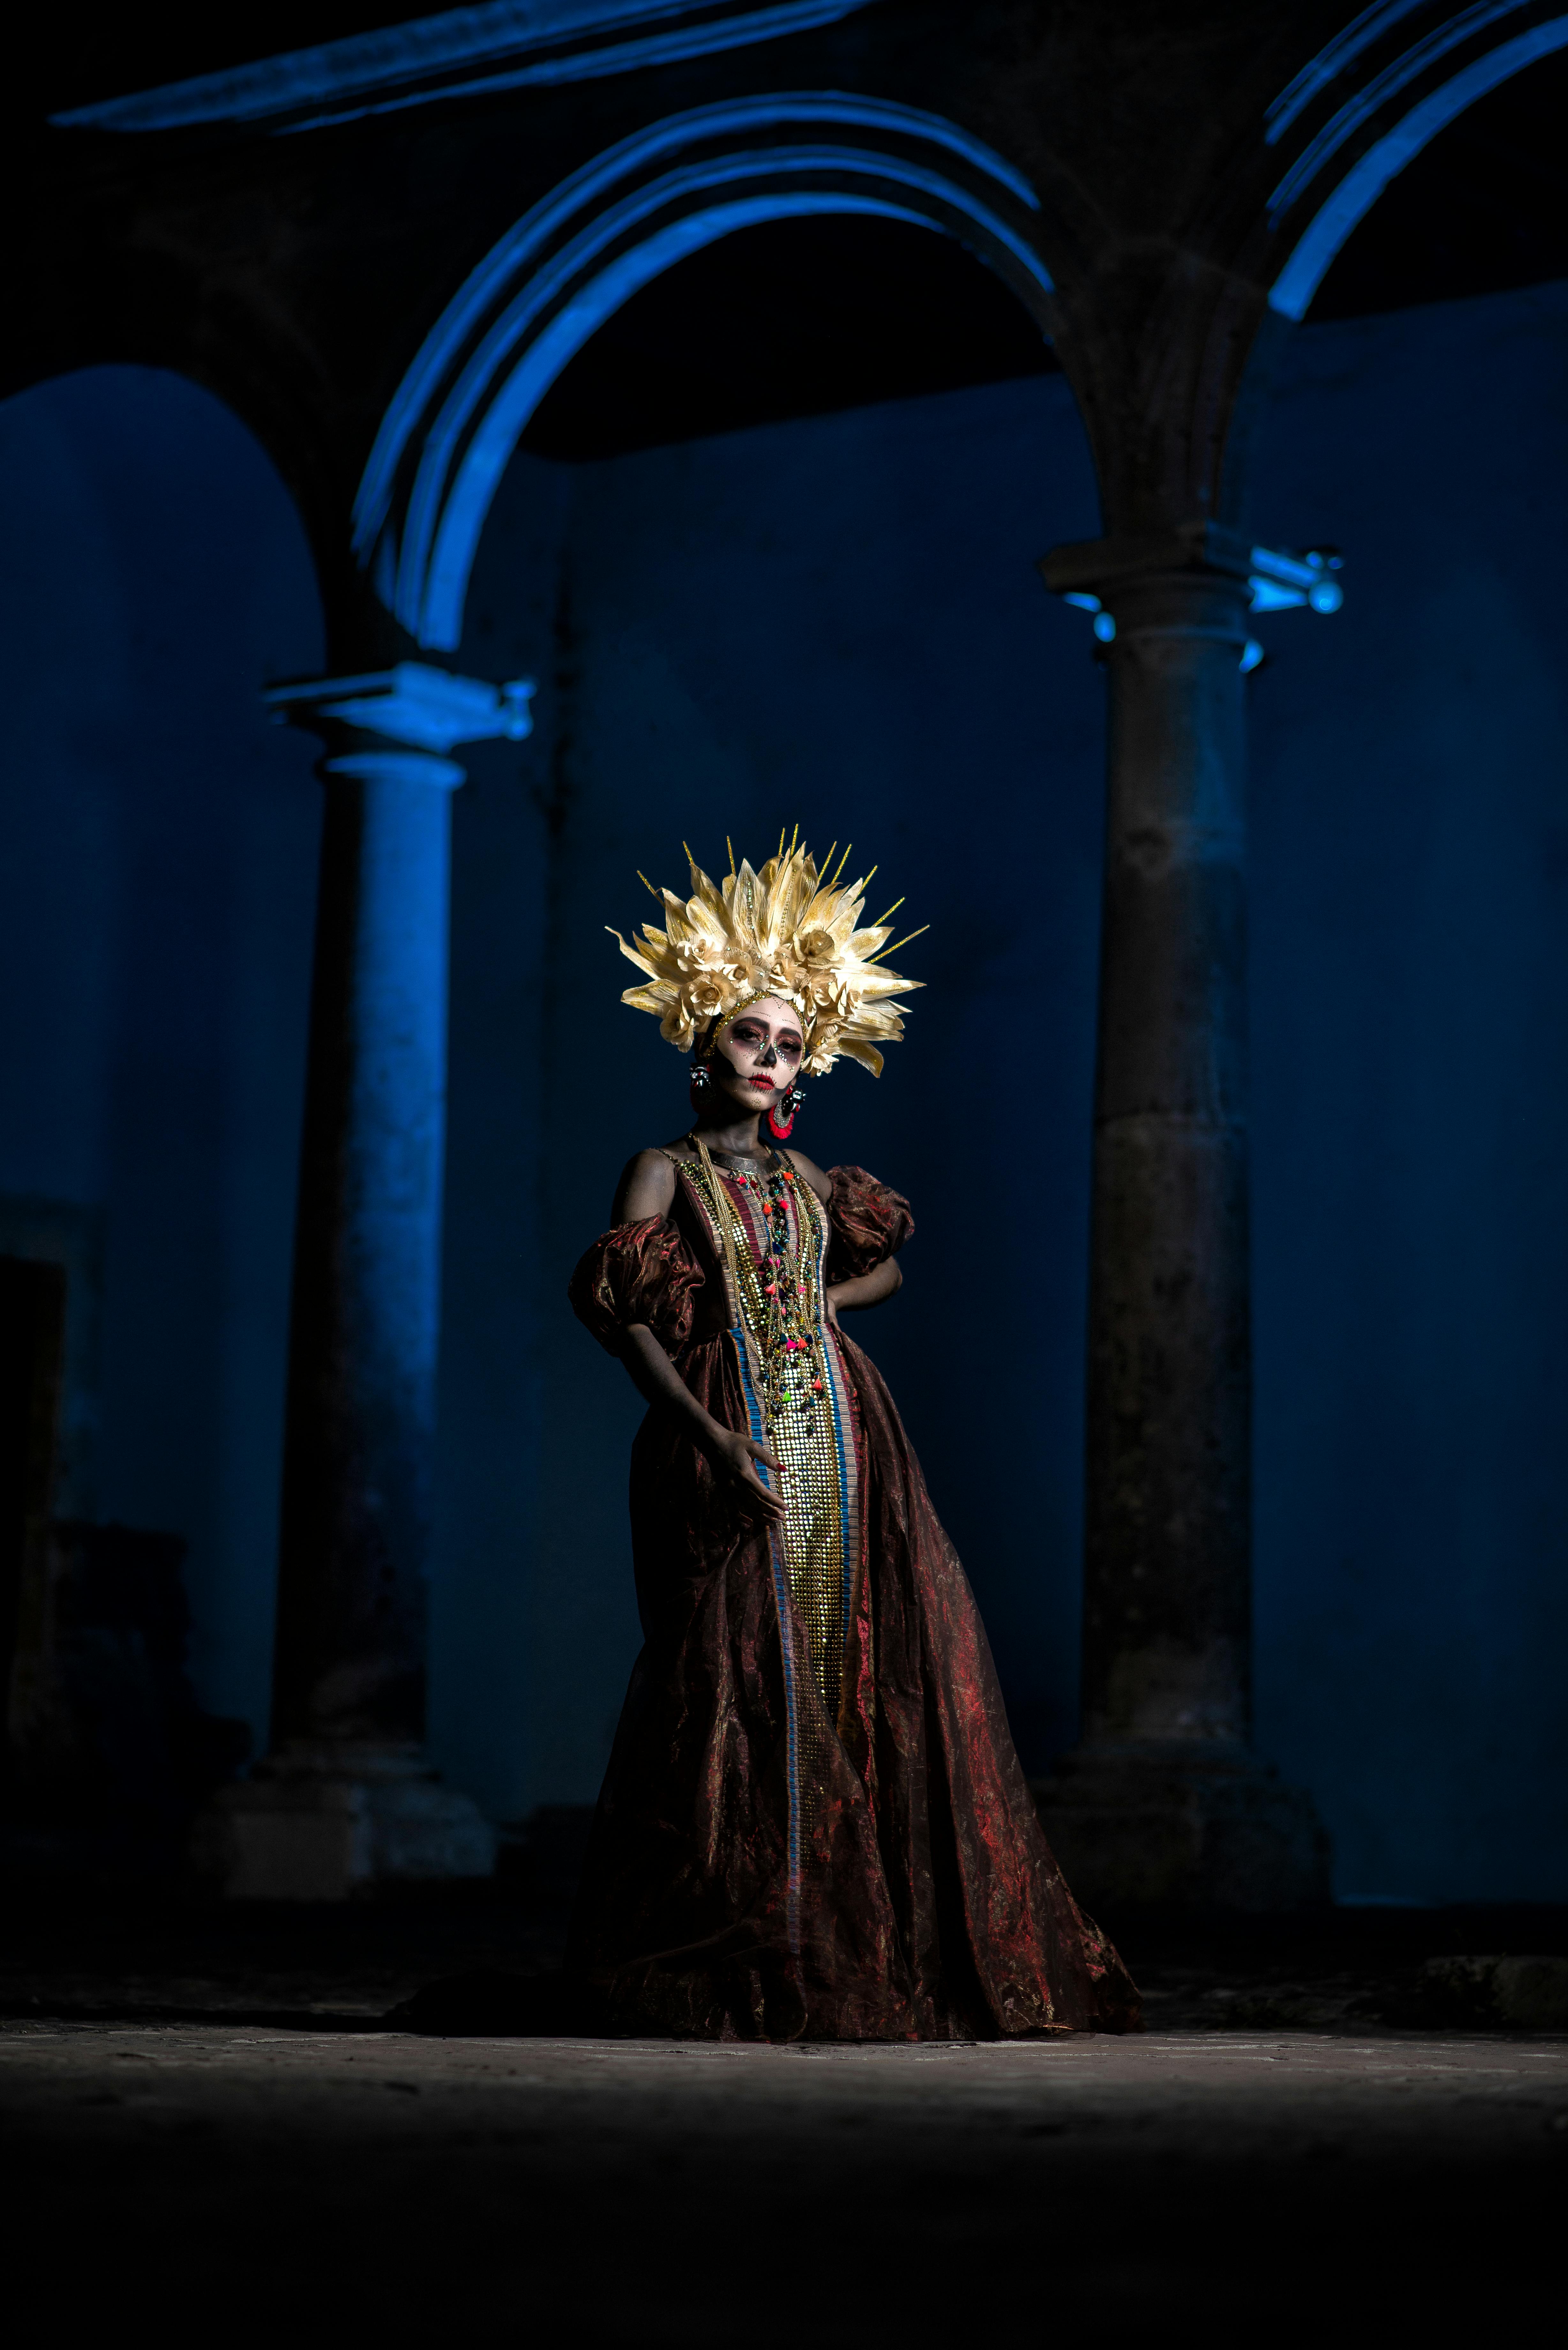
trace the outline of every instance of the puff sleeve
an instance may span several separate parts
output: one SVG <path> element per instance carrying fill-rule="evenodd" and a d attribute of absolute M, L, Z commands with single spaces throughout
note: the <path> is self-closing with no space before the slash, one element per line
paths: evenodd
<path fill-rule="evenodd" d="M 864 1276 L 900 1249 L 915 1229 L 909 1201 L 858 1166 L 839 1166 L 827 1170 L 831 1188 L 828 1212 L 832 1232 L 827 1267 L 828 1280 L 839 1281 Z"/>
<path fill-rule="evenodd" d="M 617 1228 L 599 1238 L 582 1257 L 568 1282 L 567 1295 L 576 1316 L 608 1352 L 619 1356 L 626 1326 L 631 1323 L 645 1323 L 671 1353 L 684 1345 L 691 1331 L 696 1294 L 703 1286 L 704 1274 L 676 1226 L 664 1217 L 653 1217 Z"/>

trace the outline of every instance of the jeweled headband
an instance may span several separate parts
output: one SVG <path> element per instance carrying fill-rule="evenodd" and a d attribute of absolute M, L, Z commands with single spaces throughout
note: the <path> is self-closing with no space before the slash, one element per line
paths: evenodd
<path fill-rule="evenodd" d="M 687 851 L 692 892 L 688 899 L 643 881 L 663 906 L 665 927 L 644 926 L 633 945 L 611 929 L 623 952 L 648 982 L 623 993 L 623 1003 L 659 1016 L 662 1036 L 685 1052 L 700 1033 L 722 1024 L 764 996 L 788 1003 L 802 1019 L 804 1073 L 821 1075 L 843 1054 L 881 1074 L 881 1045 L 900 1039 L 907 1007 L 890 999 L 920 984 L 885 968 L 895 904 L 876 923 L 860 928 L 867 887 L 877 868 L 851 884 L 840 880 L 849 849 L 833 872 L 831 849 L 821 871 L 798 837 L 785 849 L 781 833 L 779 851 L 756 871 L 744 860 L 717 886 Z"/>

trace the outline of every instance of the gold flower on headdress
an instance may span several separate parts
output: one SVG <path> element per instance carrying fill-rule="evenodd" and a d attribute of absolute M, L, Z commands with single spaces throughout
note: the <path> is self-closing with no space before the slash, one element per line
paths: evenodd
<path fill-rule="evenodd" d="M 646 983 L 623 993 L 622 1002 L 657 1015 L 666 1041 L 690 1051 L 699 1031 L 731 1018 L 750 1003 L 770 995 L 793 1005 L 803 1024 L 803 1073 L 822 1075 L 842 1053 L 880 1075 L 881 1045 L 901 1038 L 906 1007 L 891 999 L 920 984 L 884 967 L 897 900 L 878 920 L 862 928 L 866 889 L 876 869 L 848 885 L 840 880 L 849 850 L 831 875 L 832 849 L 821 871 L 796 837 L 785 851 L 782 833 L 779 852 L 756 871 L 744 860 L 717 886 L 688 853 L 691 894 L 688 899 L 644 882 L 664 909 L 664 928 L 646 924 L 632 945 L 612 930 L 623 954 L 644 974 Z"/>

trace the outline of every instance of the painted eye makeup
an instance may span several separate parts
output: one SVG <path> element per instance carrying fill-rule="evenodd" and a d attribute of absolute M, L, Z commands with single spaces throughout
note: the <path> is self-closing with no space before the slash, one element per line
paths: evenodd
<path fill-rule="evenodd" d="M 769 1040 L 763 1032 L 749 1027 L 738 1027 L 731 1031 L 731 1040 L 734 1045 L 750 1049 L 761 1049 Z M 776 1041 L 775 1050 L 781 1055 L 797 1057 L 803 1049 L 799 1037 L 782 1037 Z"/>

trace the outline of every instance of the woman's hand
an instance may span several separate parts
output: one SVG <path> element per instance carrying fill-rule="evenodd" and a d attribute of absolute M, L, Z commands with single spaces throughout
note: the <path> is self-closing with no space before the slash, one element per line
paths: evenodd
<path fill-rule="evenodd" d="M 838 1306 L 840 1285 L 826 1288 L 823 1297 L 823 1311 L 826 1319 L 835 1326 L 838 1326 Z"/>
<path fill-rule="evenodd" d="M 758 1461 L 781 1474 L 785 1465 L 763 1444 L 713 1420 L 683 1381 L 659 1341 L 647 1324 L 630 1323 L 625 1330 L 622 1358 L 639 1392 L 651 1403 L 666 1408 L 687 1425 L 694 1441 L 708 1457 L 720 1485 L 740 1489 L 737 1497 L 768 1523 L 782 1523 L 786 1513 L 782 1497 L 763 1485 L 756 1473 Z"/>
<path fill-rule="evenodd" d="M 783 1523 L 786 1509 L 782 1496 L 763 1484 L 754 1465 L 759 1461 L 782 1474 L 785 1465 L 762 1443 L 734 1430 L 718 1430 L 705 1449 L 720 1480 L 742 1489 L 742 1498 L 767 1522 Z"/>

